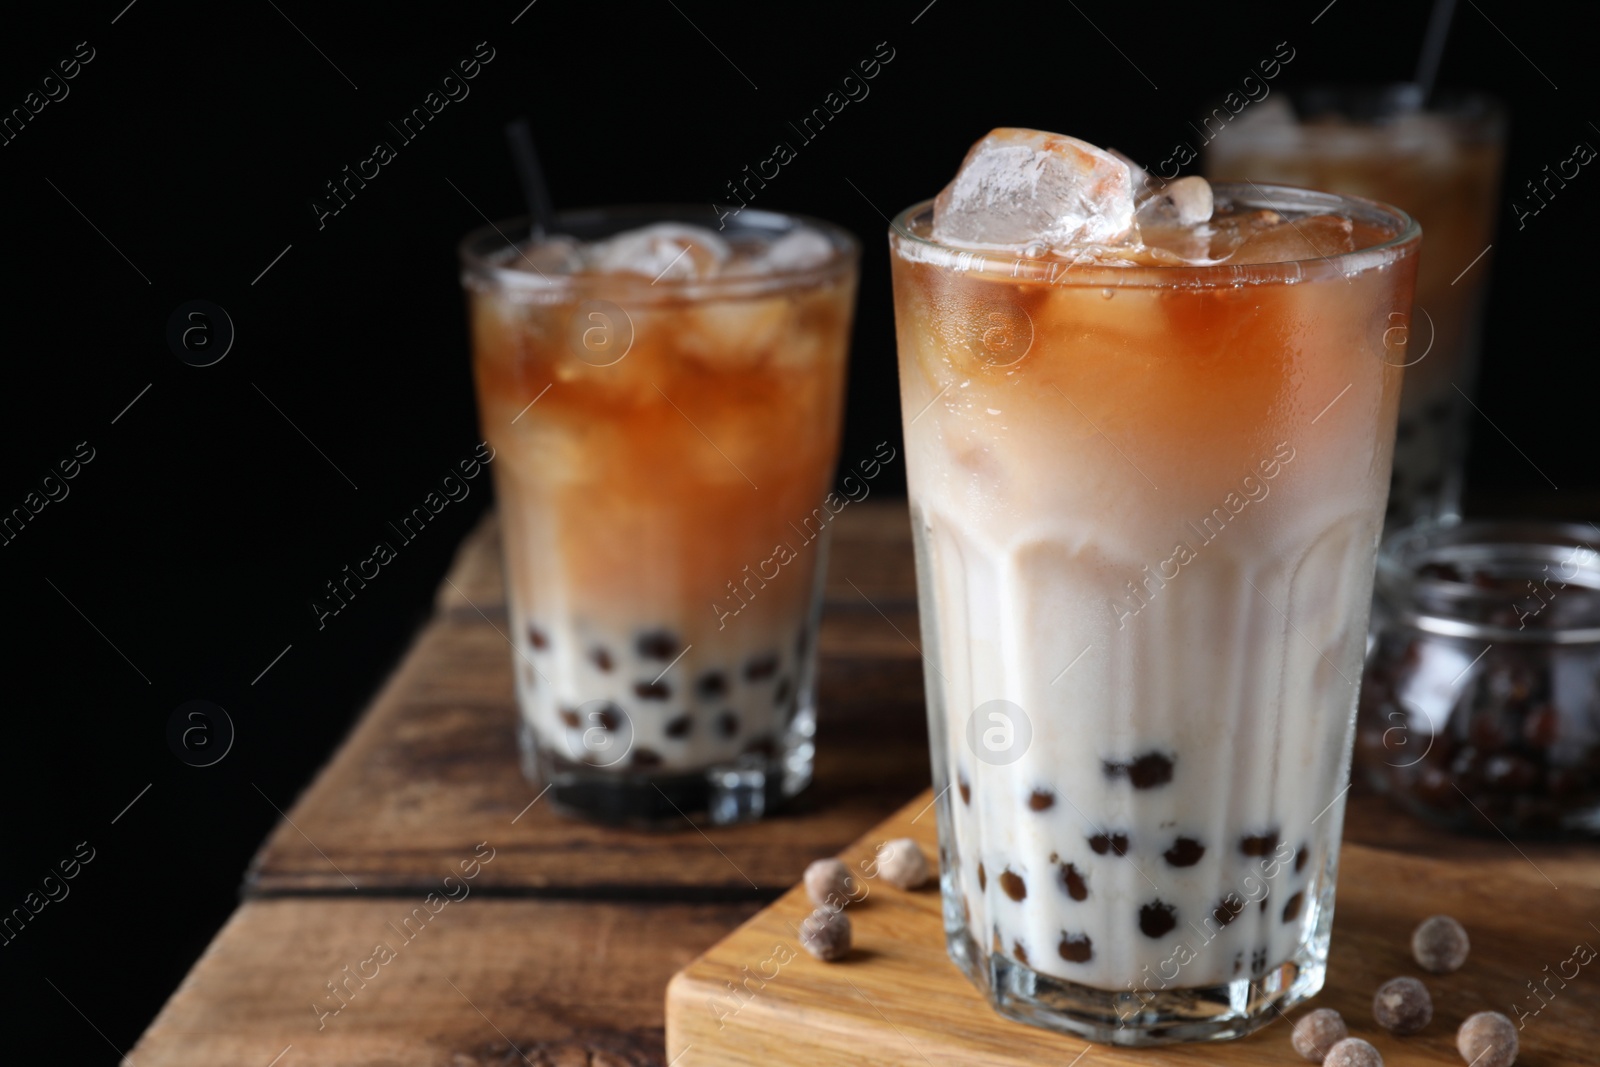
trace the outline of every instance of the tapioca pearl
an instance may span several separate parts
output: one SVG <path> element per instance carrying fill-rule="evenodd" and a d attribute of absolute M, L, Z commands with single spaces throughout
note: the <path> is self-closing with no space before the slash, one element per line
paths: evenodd
<path fill-rule="evenodd" d="M 1018 940 L 1013 940 L 1012 955 L 1019 963 L 1028 964 L 1028 955 L 1024 945 Z"/>
<path fill-rule="evenodd" d="M 577 711 L 571 708 L 564 707 L 559 710 L 559 716 L 563 724 L 570 729 L 578 729 L 581 725 L 581 720 Z"/>
<path fill-rule="evenodd" d="M 1139 914 L 1139 929 L 1149 938 L 1160 938 L 1172 930 L 1177 926 L 1176 910 L 1175 906 L 1156 900 L 1141 906 Z"/>
<path fill-rule="evenodd" d="M 1054 805 L 1055 799 L 1054 793 L 1047 789 L 1034 789 L 1030 795 L 1027 802 L 1030 810 L 1037 812 L 1046 811 Z"/>
<path fill-rule="evenodd" d="M 663 681 L 653 681 L 651 682 L 636 682 L 633 687 L 634 694 L 642 700 L 651 700 L 664 701 L 671 698 L 671 687 Z"/>
<path fill-rule="evenodd" d="M 1130 761 L 1102 759 L 1102 770 L 1107 779 L 1112 780 L 1126 777 L 1134 788 L 1141 790 L 1154 788 L 1172 781 L 1175 762 L 1175 757 L 1161 752 L 1150 752 L 1139 755 Z"/>
<path fill-rule="evenodd" d="M 1068 962 L 1081 963 L 1090 961 L 1093 957 L 1092 938 L 1086 933 L 1070 933 L 1062 930 L 1061 938 L 1058 945 L 1058 953 L 1062 959 Z"/>
<path fill-rule="evenodd" d="M 1174 758 L 1161 753 L 1149 753 L 1137 757 L 1128 768 L 1128 776 L 1135 789 L 1149 789 L 1170 782 L 1173 776 Z"/>
<path fill-rule="evenodd" d="M 738 714 L 731 710 L 725 710 L 716 718 L 716 728 L 719 735 L 725 738 L 731 738 L 737 735 L 740 729 L 740 720 Z"/>
<path fill-rule="evenodd" d="M 1178 837 L 1164 855 L 1166 861 L 1173 867 L 1189 867 L 1198 863 L 1205 853 L 1206 847 L 1197 840 L 1187 837 Z"/>
<path fill-rule="evenodd" d="M 638 748 L 633 751 L 631 762 L 633 767 L 644 769 L 659 767 L 663 761 L 659 754 L 648 748 Z"/>
<path fill-rule="evenodd" d="M 727 683 L 726 676 L 720 671 L 713 670 L 705 673 L 696 681 L 696 692 L 704 700 L 715 700 L 724 696 L 727 691 Z"/>
<path fill-rule="evenodd" d="M 692 732 L 693 720 L 689 714 L 682 714 L 671 719 L 666 725 L 664 729 L 665 736 L 672 739 L 684 739 Z"/>
<path fill-rule="evenodd" d="M 602 645 L 595 645 L 588 651 L 588 658 L 600 671 L 609 673 L 613 669 L 614 663 L 610 652 Z"/>
<path fill-rule="evenodd" d="M 1244 966 L 1244 959 L 1243 950 L 1237 952 L 1234 958 L 1232 971 L 1234 975 L 1238 975 L 1242 973 Z"/>
<path fill-rule="evenodd" d="M 1245 901 L 1235 893 L 1230 893 L 1217 902 L 1211 913 L 1211 918 L 1217 923 L 1219 928 L 1225 927 L 1232 923 L 1243 911 L 1245 907 Z"/>
<path fill-rule="evenodd" d="M 957 780 L 957 785 L 958 791 L 963 803 L 970 806 L 971 798 L 971 788 L 969 783 L 966 778 L 958 773 Z"/>
<path fill-rule="evenodd" d="M 998 881 L 1001 889 L 1011 900 L 1019 902 L 1025 899 L 1027 895 L 1026 881 L 1019 875 L 1007 868 L 1000 875 Z"/>
<path fill-rule="evenodd" d="M 534 649 L 542 651 L 548 648 L 550 643 L 548 635 L 536 625 L 530 624 L 527 631 L 529 642 Z"/>
<path fill-rule="evenodd" d="M 749 742 L 742 750 L 744 754 L 761 756 L 770 759 L 776 754 L 777 748 L 775 740 L 769 736 L 764 736 Z"/>
<path fill-rule="evenodd" d="M 646 659 L 671 660 L 681 651 L 682 645 L 678 638 L 667 630 L 652 630 L 640 634 L 636 641 L 636 649 L 639 656 Z"/>
<path fill-rule="evenodd" d="M 1254 857 L 1263 857 L 1271 855 L 1276 849 L 1280 839 L 1280 832 L 1276 829 L 1271 829 L 1258 834 L 1250 834 L 1242 836 L 1240 840 L 1240 850 L 1244 855 Z"/>
<path fill-rule="evenodd" d="M 1070 898 L 1076 901 L 1082 901 L 1088 899 L 1089 891 L 1085 875 L 1073 864 L 1069 862 L 1059 864 L 1058 875 L 1059 883 Z"/>
<path fill-rule="evenodd" d="M 1302 872 L 1309 859 L 1309 845 L 1303 843 L 1297 851 L 1294 861 L 1294 871 L 1298 873 Z"/>
<path fill-rule="evenodd" d="M 1282 911 L 1282 920 L 1285 924 L 1294 922 L 1300 916 L 1304 900 L 1304 891 L 1294 893 L 1286 903 Z"/>
<path fill-rule="evenodd" d="M 986 891 L 987 880 L 985 866 L 981 860 L 977 866 L 977 875 L 980 891 Z"/>
<path fill-rule="evenodd" d="M 1129 849 L 1129 837 L 1126 833 L 1100 833 L 1088 838 L 1088 844 L 1095 853 L 1102 855 L 1110 853 L 1121 857 L 1126 855 Z"/>
<path fill-rule="evenodd" d="M 620 726 L 624 715 L 620 708 L 613 704 L 608 704 L 590 714 L 601 728 L 609 732 L 617 730 Z"/>
<path fill-rule="evenodd" d="M 744 670 L 744 676 L 747 681 L 756 682 L 772 677 L 777 671 L 779 664 L 778 656 L 774 653 L 767 653 L 753 658 L 746 663 Z"/>
<path fill-rule="evenodd" d="M 1250 963 L 1250 973 L 1257 978 L 1267 970 L 1268 952 L 1265 946 L 1252 951 Z"/>

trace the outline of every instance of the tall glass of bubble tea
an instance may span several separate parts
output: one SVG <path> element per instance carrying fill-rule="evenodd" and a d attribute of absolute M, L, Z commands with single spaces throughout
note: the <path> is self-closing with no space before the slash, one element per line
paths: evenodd
<path fill-rule="evenodd" d="M 1505 109 L 1483 94 L 1439 94 L 1424 108 L 1421 88 L 1413 83 L 1388 86 L 1314 87 L 1292 96 L 1274 96 L 1246 109 L 1207 144 L 1204 158 L 1207 174 L 1215 180 L 1276 182 L 1377 199 L 1401 206 L 1427 230 L 1429 250 L 1417 270 L 1415 335 L 1405 348 L 1410 360 L 1401 401 L 1387 514 L 1390 528 L 1417 521 L 1452 522 L 1460 518 L 1465 450 L 1478 362 L 1483 299 L 1488 281 L 1506 133 Z"/>
<path fill-rule="evenodd" d="M 824 508 L 838 454 L 846 361 L 859 254 L 851 236 L 827 223 L 763 211 L 686 208 L 606 208 L 558 216 L 549 234 L 532 237 L 526 218 L 491 226 L 465 237 L 460 250 L 470 314 L 480 423 L 490 445 L 507 577 L 509 624 L 524 771 L 559 809 L 599 821 L 647 826 L 701 812 L 714 824 L 756 819 L 810 782 L 813 758 L 816 635 L 830 511 Z"/>
<path fill-rule="evenodd" d="M 1319 990 L 1324 980 L 1357 690 L 1404 363 L 1389 327 L 1409 312 L 1421 231 L 1403 212 L 1375 202 L 1271 185 L 1216 185 L 1188 177 L 1138 200 L 1143 181 L 1122 158 L 1067 136 L 1002 128 L 976 143 L 946 190 L 894 219 L 890 240 L 948 953 L 1001 1014 L 1108 1043 L 1135 1045 L 1240 1037 Z"/>

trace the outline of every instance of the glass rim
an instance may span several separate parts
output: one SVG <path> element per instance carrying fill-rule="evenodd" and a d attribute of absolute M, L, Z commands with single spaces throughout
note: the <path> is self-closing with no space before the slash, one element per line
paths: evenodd
<path fill-rule="evenodd" d="M 1496 641 L 1524 645 L 1600 644 L 1600 626 L 1593 625 L 1593 614 L 1578 622 L 1522 630 L 1464 617 L 1467 606 L 1502 602 L 1507 595 L 1504 590 L 1479 588 L 1467 582 L 1419 574 L 1417 569 L 1439 550 L 1457 550 L 1452 561 L 1487 562 L 1510 558 L 1556 562 L 1560 550 L 1586 549 L 1595 554 L 1563 586 L 1576 588 L 1569 596 L 1591 600 L 1600 595 L 1600 556 L 1591 542 L 1599 540 L 1584 523 L 1542 519 L 1471 519 L 1445 525 L 1425 520 L 1393 531 L 1382 539 L 1376 561 L 1376 585 L 1379 595 L 1388 599 L 1401 626 L 1440 636 Z M 1580 573 L 1590 581 L 1578 581 Z"/>
<path fill-rule="evenodd" d="M 1415 255 L 1423 234 L 1419 223 L 1401 208 L 1376 200 L 1273 183 L 1212 182 L 1218 200 L 1230 195 L 1236 204 L 1279 210 L 1268 193 L 1296 201 L 1295 206 L 1356 209 L 1339 212 L 1363 218 L 1380 218 L 1395 229 L 1392 235 L 1380 242 L 1350 251 L 1313 259 L 1266 263 L 1242 263 L 1116 266 L 1100 264 L 1081 265 L 1063 260 L 1028 258 L 1009 248 L 978 249 L 945 243 L 911 231 L 910 223 L 933 209 L 932 198 L 914 204 L 897 214 L 891 223 L 891 245 L 896 257 L 909 260 L 895 239 L 929 250 L 932 254 L 919 260 L 957 271 L 998 276 L 1013 281 L 1077 287 L 1116 287 L 1202 288 L 1309 281 L 1329 274 L 1347 278 Z"/>
<path fill-rule="evenodd" d="M 554 217 L 550 236 L 579 236 L 571 230 L 609 230 L 607 235 L 658 222 L 702 224 L 708 210 L 723 218 L 732 213 L 723 235 L 733 230 L 779 235 L 800 225 L 815 230 L 829 242 L 833 251 L 826 260 L 810 266 L 759 273 L 693 278 L 651 279 L 628 273 L 545 274 L 511 267 L 495 259 L 519 244 L 509 234 L 530 232 L 533 217 L 525 214 L 490 222 L 468 232 L 457 244 L 464 287 L 473 278 L 483 279 L 496 288 L 546 299 L 579 292 L 622 293 L 656 302 L 750 296 L 818 284 L 839 278 L 857 267 L 862 246 L 854 234 L 837 224 L 803 214 L 757 209 L 681 203 L 643 203 L 595 206 L 559 211 Z"/>

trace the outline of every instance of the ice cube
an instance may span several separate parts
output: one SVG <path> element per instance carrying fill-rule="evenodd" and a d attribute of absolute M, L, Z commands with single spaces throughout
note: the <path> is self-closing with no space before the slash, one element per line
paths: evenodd
<path fill-rule="evenodd" d="M 1354 251 L 1353 224 L 1351 219 L 1342 216 L 1323 214 L 1294 219 L 1286 218 L 1281 222 L 1268 225 L 1246 238 L 1229 257 L 1229 261 L 1236 264 L 1275 263 L 1317 259 Z"/>
<path fill-rule="evenodd" d="M 818 266 L 827 261 L 834 252 L 832 243 L 820 232 L 806 227 L 798 227 L 771 244 L 757 260 L 763 269 L 771 271 L 799 271 Z"/>
<path fill-rule="evenodd" d="M 1155 191 L 1157 187 L 1148 171 L 1130 157 L 1116 149 L 1108 147 L 1104 150 L 1110 155 L 1121 161 L 1128 167 L 1136 204 L 1140 203 Z"/>
<path fill-rule="evenodd" d="M 1299 123 L 1295 111 L 1288 99 L 1280 95 L 1265 99 L 1244 109 L 1233 123 L 1233 130 L 1247 129 L 1256 134 L 1276 132 L 1288 134 Z"/>
<path fill-rule="evenodd" d="M 1092 145 L 1067 136 L 1026 129 L 997 128 L 970 148 L 955 179 L 936 197 L 932 235 L 938 241 L 970 246 L 1021 249 L 1035 243 L 1058 249 L 1117 242 L 1130 231 L 1134 207 L 1132 175 L 1126 163 Z"/>
<path fill-rule="evenodd" d="M 1203 177 L 1188 176 L 1167 183 L 1155 191 L 1140 204 L 1136 216 L 1141 226 L 1153 224 L 1164 225 L 1192 226 L 1208 221 L 1212 215 L 1214 203 L 1211 187 Z"/>
<path fill-rule="evenodd" d="M 729 244 L 714 231 L 691 225 L 663 222 L 624 232 L 587 248 L 585 258 L 589 269 L 609 273 L 630 273 L 645 276 L 653 281 L 702 279 L 716 274 L 730 256 Z"/>
<path fill-rule="evenodd" d="M 570 273 L 581 268 L 582 263 L 579 253 L 579 242 L 569 236 L 553 235 L 533 245 L 514 247 L 508 251 L 501 264 L 507 270 L 518 271 L 544 278 L 555 275 Z"/>
<path fill-rule="evenodd" d="M 767 244 L 757 245 L 748 254 L 737 255 L 723 268 L 727 273 L 750 274 L 764 274 L 802 271 L 824 264 L 834 254 L 834 246 L 823 234 L 813 229 L 801 226 Z"/>

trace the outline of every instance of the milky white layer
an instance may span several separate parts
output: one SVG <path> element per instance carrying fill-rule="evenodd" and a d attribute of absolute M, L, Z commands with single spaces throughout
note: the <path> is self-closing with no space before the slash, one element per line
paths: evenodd
<path fill-rule="evenodd" d="M 937 406 L 908 433 L 908 460 L 935 731 L 936 767 L 949 789 L 947 890 L 963 898 L 974 941 L 990 952 L 997 927 L 1003 953 L 1047 974 L 1110 990 L 1206 986 L 1257 974 L 1294 956 L 1318 923 L 1320 890 L 1331 876 L 1373 565 L 1378 490 L 1359 462 L 1377 446 L 1309 431 L 1281 450 L 1267 444 L 1257 462 L 1280 459 L 1272 479 L 1241 465 L 1267 491 L 1232 513 L 1216 483 L 1150 487 L 1093 439 L 1063 441 L 1061 428 L 1010 424 L 978 454 L 965 444 L 960 422 Z M 1021 707 L 1033 736 L 1022 758 L 1002 766 L 979 760 L 968 739 L 968 719 L 980 705 L 1000 698 Z M 1172 781 L 1145 790 L 1106 775 L 1103 764 L 1154 752 L 1174 757 Z M 1158 902 L 1175 908 L 1176 929 L 1153 938 L 1141 930 L 1141 908 Z M 1195 865 L 1174 868 L 1163 855 L 1182 836 L 1206 848 Z M 1129 835 L 1129 855 L 1096 854 L 1088 840 L 1099 833 Z M 1093 957 L 1070 963 L 1059 952 L 1063 935 L 1089 935 Z M 1282 845 L 1264 857 L 1244 856 L 1240 839 L 1275 832 Z M 1072 863 L 1087 883 L 1087 899 L 1073 900 L 1059 874 L 1061 863 Z M 1207 918 L 1231 892 L 1243 909 L 1225 929 Z M 999 876 L 1008 870 L 1024 879 L 1026 897 L 1013 901 Z M 1029 806 L 1036 789 L 1056 798 L 1043 812 Z M 1299 912 L 1286 922 L 1283 908 L 1299 892 Z M 1131 597 L 1128 582 L 1144 583 L 1141 600 Z M 1192 553 L 1171 564 L 1179 543 Z"/>

